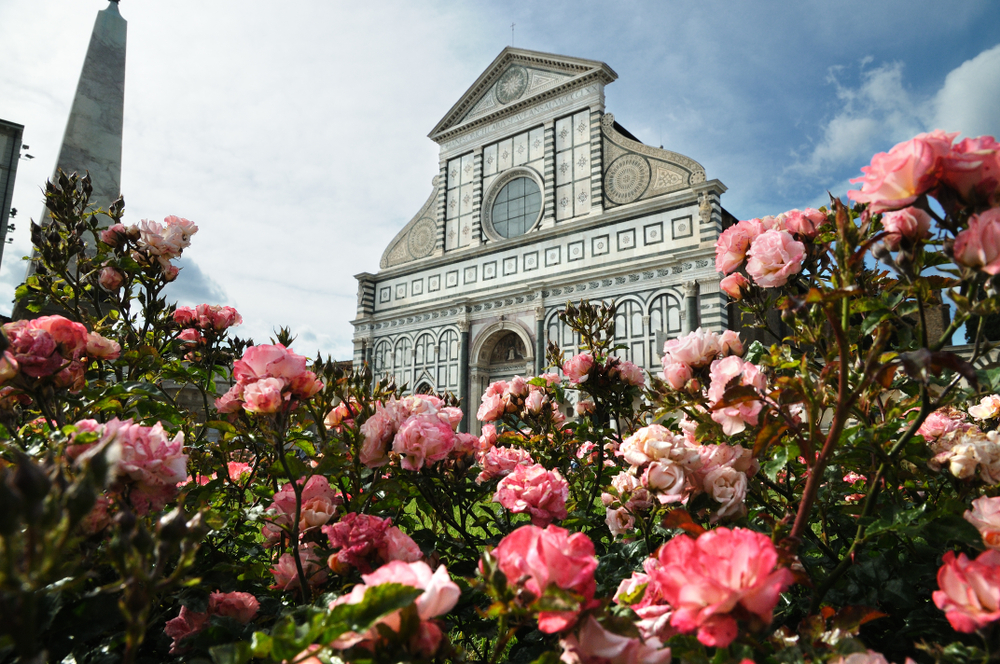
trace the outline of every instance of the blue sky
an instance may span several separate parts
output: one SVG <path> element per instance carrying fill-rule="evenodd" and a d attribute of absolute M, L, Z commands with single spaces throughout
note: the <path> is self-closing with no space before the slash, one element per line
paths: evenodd
<path fill-rule="evenodd" d="M 247 321 L 238 333 L 264 343 L 273 329 L 286 324 L 299 334 L 296 351 L 349 357 L 357 272 L 376 271 L 383 248 L 427 199 L 438 153 L 426 134 L 512 39 L 517 47 L 606 61 L 620 76 L 606 91 L 606 108 L 639 139 L 691 156 L 729 187 L 722 204 L 740 219 L 823 203 L 828 190 L 840 195 L 873 154 L 931 128 L 1000 136 L 1000 3 L 971 0 L 946 6 L 940 2 L 544 2 L 349 2 L 318 0 L 278 3 L 255 0 L 122 0 L 121 11 L 129 23 L 122 187 L 128 221 L 177 214 L 200 224 L 173 295 L 185 303 L 207 302 L 236 305 Z M 21 123 L 34 160 L 20 162 L 13 203 L 21 212 L 0 273 L 0 311 L 6 311 L 24 269 L 15 259 L 29 251 L 27 218 L 41 213 L 41 186 L 51 173 L 96 12 L 107 5 L 103 0 L 3 0 L 0 14 L 0 118 Z"/>

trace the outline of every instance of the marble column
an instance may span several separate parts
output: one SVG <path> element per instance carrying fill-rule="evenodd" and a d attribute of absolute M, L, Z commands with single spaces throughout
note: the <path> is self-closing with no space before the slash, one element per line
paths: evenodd
<path fill-rule="evenodd" d="M 459 397 L 463 414 L 458 430 L 465 433 L 469 432 L 469 414 L 472 407 L 470 401 L 469 350 L 469 334 L 470 326 L 467 320 L 458 321 L 458 326 L 460 334 L 459 367 Z"/>
<path fill-rule="evenodd" d="M 699 317 L 700 306 L 699 299 L 700 285 L 697 281 L 693 280 L 682 283 L 682 287 L 685 298 L 685 320 L 684 331 L 687 333 L 693 331 L 699 327 L 700 323 Z"/>
<path fill-rule="evenodd" d="M 546 365 L 546 346 L 544 321 L 545 317 L 545 307 L 539 306 L 535 308 L 536 335 L 535 344 L 535 376 L 541 375 Z"/>

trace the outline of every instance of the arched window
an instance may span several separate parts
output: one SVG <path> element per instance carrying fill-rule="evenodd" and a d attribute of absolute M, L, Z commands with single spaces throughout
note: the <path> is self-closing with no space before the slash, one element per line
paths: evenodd
<path fill-rule="evenodd" d="M 441 335 L 439 345 L 439 354 L 437 366 L 438 377 L 437 382 L 438 390 L 457 392 L 458 386 L 459 336 L 454 330 L 447 329 Z"/>
<path fill-rule="evenodd" d="M 391 360 L 392 360 L 391 345 L 388 340 L 382 339 L 377 342 L 374 349 L 373 358 L 374 369 L 376 380 L 380 379 L 391 372 L 392 365 Z"/>
<path fill-rule="evenodd" d="M 393 369 L 397 384 L 401 386 L 406 385 L 412 387 L 413 374 L 412 353 L 412 345 L 410 339 L 405 336 L 396 341 L 393 357 Z"/>
<path fill-rule="evenodd" d="M 578 353 L 580 344 L 579 335 L 561 321 L 558 316 L 559 311 L 554 311 L 549 316 L 546 332 L 547 336 L 546 343 L 550 342 L 554 342 L 559 346 L 567 360 Z"/>
<path fill-rule="evenodd" d="M 643 320 L 643 307 L 636 301 L 629 299 L 617 302 L 615 317 L 615 339 L 616 345 L 625 345 L 626 349 L 617 351 L 616 355 L 643 368 L 648 368 L 646 351 L 648 337 Z"/>
<path fill-rule="evenodd" d="M 429 333 L 424 333 L 418 337 L 414 347 L 414 380 L 419 381 L 423 380 L 432 382 L 436 381 L 435 376 L 436 361 L 435 352 L 436 346 L 433 335 Z M 433 384 L 428 388 L 433 390 Z"/>

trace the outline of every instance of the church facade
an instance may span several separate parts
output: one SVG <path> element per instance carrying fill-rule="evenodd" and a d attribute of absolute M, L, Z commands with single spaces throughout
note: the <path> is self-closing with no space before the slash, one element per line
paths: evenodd
<path fill-rule="evenodd" d="M 714 268 L 714 245 L 721 231 L 733 221 L 719 201 L 726 188 L 692 158 L 640 143 L 604 109 L 604 87 L 618 75 L 603 63 L 507 47 L 429 134 L 440 147 L 439 164 L 427 202 L 387 246 L 377 272 L 356 275 L 359 285 L 353 359 L 356 366 L 369 361 L 377 377 L 391 375 L 414 392 L 451 391 L 460 397 L 467 416 L 462 428 L 479 433 L 474 413 L 485 389 L 492 381 L 544 371 L 546 342 L 555 340 L 568 355 L 577 352 L 577 341 L 556 316 L 569 300 L 616 301 L 616 333 L 623 357 L 648 370 L 656 370 L 663 341 L 700 326 L 720 331 L 727 327 L 727 301 Z"/>

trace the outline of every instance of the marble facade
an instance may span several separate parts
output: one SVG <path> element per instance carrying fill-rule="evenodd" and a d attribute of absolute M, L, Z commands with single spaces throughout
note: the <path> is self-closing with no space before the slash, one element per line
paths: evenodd
<path fill-rule="evenodd" d="M 656 370 L 663 340 L 699 326 L 722 330 L 728 325 L 726 305 L 714 267 L 714 245 L 719 234 L 732 220 L 719 201 L 726 188 L 720 181 L 707 179 L 703 166 L 686 156 L 640 143 L 604 109 L 604 87 L 618 77 L 605 63 L 507 47 L 429 134 L 440 147 L 440 161 L 427 202 L 387 246 L 377 273 L 356 274 L 359 285 L 354 341 L 354 365 L 369 362 L 378 376 L 391 375 L 414 391 L 450 391 L 459 395 L 467 412 L 464 430 L 479 431 L 474 415 L 482 393 L 491 381 L 543 371 L 546 342 L 555 340 L 567 354 L 577 352 L 576 341 L 556 316 L 569 300 L 617 301 L 616 336 L 627 347 L 621 355 L 647 369 Z M 537 205 L 519 216 L 517 228 L 505 226 L 511 182 L 524 182 L 524 206 Z M 527 197 L 530 190 L 540 192 L 540 203 Z"/>

